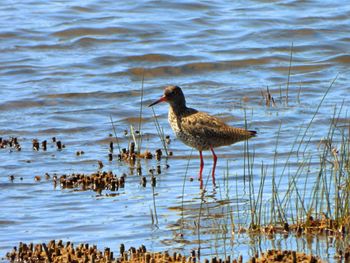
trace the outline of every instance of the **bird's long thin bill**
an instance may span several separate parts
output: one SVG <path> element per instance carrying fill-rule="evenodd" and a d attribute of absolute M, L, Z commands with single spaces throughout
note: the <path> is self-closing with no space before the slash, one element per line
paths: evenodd
<path fill-rule="evenodd" d="M 167 101 L 166 100 L 166 98 L 165 97 L 161 97 L 160 99 L 150 104 L 148 107 L 151 107 L 161 102 Z"/>

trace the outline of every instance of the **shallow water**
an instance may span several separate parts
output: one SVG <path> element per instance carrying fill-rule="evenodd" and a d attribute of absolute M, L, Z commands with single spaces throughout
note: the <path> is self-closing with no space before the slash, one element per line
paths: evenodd
<path fill-rule="evenodd" d="M 245 218 L 249 213 L 249 193 L 246 182 L 243 153 L 244 143 L 217 149 L 219 159 L 217 171 L 218 188 L 214 190 L 209 179 L 206 193 L 202 195 L 197 181 L 189 181 L 190 177 L 196 178 L 199 165 L 198 154 L 175 139 L 167 122 L 167 105 L 160 105 L 155 108 L 161 126 L 173 141 L 168 145 L 174 156 L 160 162 L 162 173 L 158 175 L 154 198 L 150 183 L 144 189 L 139 183 L 140 179 L 125 162 L 108 162 L 108 147 L 113 131 L 110 120 L 112 115 L 121 146 L 126 148 L 131 136 L 122 134 L 133 125 L 137 129 L 139 124 L 141 88 L 144 75 L 144 89 L 142 115 L 143 150 L 148 149 L 153 152 L 162 147 L 154 123 L 152 110 L 146 106 L 161 95 L 164 86 L 170 84 L 181 85 L 190 106 L 223 118 L 230 124 L 243 128 L 246 116 L 249 129 L 257 130 L 259 135 L 248 143 L 257 164 L 272 165 L 277 137 L 279 138 L 278 153 L 284 161 L 300 131 L 304 131 L 332 80 L 339 74 L 307 134 L 312 139 L 305 155 L 313 160 L 316 168 L 318 161 L 316 147 L 320 140 L 327 136 L 329 124 L 333 116 L 334 107 L 344 105 L 342 126 L 350 124 L 346 114 L 349 98 L 350 3 L 335 1 L 224 1 L 192 3 L 188 1 L 121 1 L 117 4 L 113 1 L 5 1 L 0 5 L 0 98 L 0 137 L 7 139 L 11 136 L 17 137 L 22 146 L 21 152 L 0 149 L 1 162 L 0 169 L 1 211 L 0 218 L 0 257 L 21 241 L 32 242 L 46 242 L 52 239 L 70 240 L 75 243 L 87 242 L 110 247 L 116 251 L 120 243 L 135 246 L 144 244 L 151 250 L 176 249 L 188 254 L 191 248 L 198 248 L 197 224 L 200 218 L 202 255 L 231 254 L 236 257 L 242 253 L 246 259 L 258 248 L 296 248 L 317 254 L 330 261 L 335 253 L 322 239 L 307 246 L 305 240 L 292 238 L 258 241 L 246 235 L 233 236 L 221 229 L 230 222 L 229 214 L 234 214 L 236 223 L 247 223 Z M 127 174 L 126 187 L 112 197 L 100 196 L 91 191 L 62 190 L 44 177 L 46 171 L 50 174 L 91 173 L 98 169 L 98 160 L 102 160 L 106 171 L 111 170 L 118 175 Z M 267 107 L 261 94 L 268 86 L 276 101 L 276 107 Z M 48 151 L 32 151 L 31 141 L 35 138 L 40 141 L 48 140 Z M 149 179 L 148 170 L 158 165 L 156 160 L 142 161 L 142 173 Z M 271 192 L 271 170 L 268 171 L 264 198 L 268 199 Z M 54 135 L 67 146 L 58 152 L 51 139 Z M 204 174 L 209 175 L 212 163 L 210 154 L 206 153 Z M 291 172 L 297 169 L 299 160 L 292 159 L 288 167 Z M 151 214 L 156 206 L 159 223 L 152 222 Z M 281 193 L 287 189 L 287 178 L 279 184 Z M 40 182 L 33 181 L 36 174 L 43 177 Z M 258 183 L 260 179 L 258 171 L 253 181 Z M 287 83 L 290 68 L 290 81 L 287 95 Z M 285 164 L 281 161 L 276 165 L 282 169 Z M 76 156 L 76 151 L 86 152 L 81 156 Z M 293 44 L 292 67 L 289 67 Z M 13 182 L 8 179 L 10 175 L 16 176 Z M 228 168 L 229 172 L 228 184 L 226 177 Z M 185 174 L 185 186 L 182 194 Z"/>

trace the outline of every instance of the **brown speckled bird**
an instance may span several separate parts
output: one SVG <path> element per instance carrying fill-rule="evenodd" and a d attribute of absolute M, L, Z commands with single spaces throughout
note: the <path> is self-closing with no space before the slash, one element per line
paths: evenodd
<path fill-rule="evenodd" d="M 168 120 L 175 135 L 187 145 L 191 147 L 195 148 L 199 151 L 200 159 L 200 164 L 199 179 L 201 184 L 201 188 L 203 187 L 202 174 L 204 165 L 202 153 L 203 150 L 211 150 L 213 157 L 213 165 L 212 174 L 213 184 L 215 187 L 215 170 L 217 161 L 217 157 L 213 148 L 230 145 L 240 141 L 246 140 L 256 135 L 256 131 L 252 131 L 239 128 L 231 127 L 218 118 L 196 110 L 192 108 L 187 108 L 185 97 L 180 87 L 176 86 L 167 86 L 164 91 L 164 95 L 158 100 L 149 105 L 150 107 L 161 102 L 168 102 L 170 106 L 168 116 Z"/>

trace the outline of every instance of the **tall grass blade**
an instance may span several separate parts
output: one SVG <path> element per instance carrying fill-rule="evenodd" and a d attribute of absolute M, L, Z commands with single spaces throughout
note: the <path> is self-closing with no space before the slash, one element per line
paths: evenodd
<path fill-rule="evenodd" d="M 120 154 L 121 154 L 121 150 L 118 137 L 116 131 L 116 130 L 112 117 L 112 115 L 110 115 L 110 119 L 113 130 L 117 145 L 119 153 Z"/>
<path fill-rule="evenodd" d="M 154 116 L 154 121 L 157 131 L 159 137 L 162 143 L 163 147 L 163 148 L 167 156 L 169 156 L 166 142 L 163 129 L 161 127 L 158 121 L 157 117 L 153 108 L 152 106 L 153 118 Z"/>
<path fill-rule="evenodd" d="M 288 105 L 289 95 L 289 87 L 290 83 L 291 69 L 292 64 L 293 52 L 293 42 L 292 42 L 290 54 L 290 59 L 289 63 L 288 76 L 287 82 L 286 93 L 286 105 Z"/>
<path fill-rule="evenodd" d="M 139 119 L 139 124 L 138 128 L 139 134 L 138 147 L 137 146 L 138 152 L 139 153 L 141 153 L 142 135 L 141 131 L 142 121 L 142 115 L 143 105 L 144 87 L 144 68 L 143 70 L 142 76 L 141 91 L 140 102 Z"/>

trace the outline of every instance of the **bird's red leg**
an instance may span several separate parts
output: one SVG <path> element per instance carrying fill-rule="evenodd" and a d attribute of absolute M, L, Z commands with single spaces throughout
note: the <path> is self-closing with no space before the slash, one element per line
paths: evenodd
<path fill-rule="evenodd" d="M 213 157 L 213 162 L 212 177 L 214 187 L 216 185 L 215 182 L 215 172 L 217 160 L 217 157 L 212 147 L 210 147 Z"/>
<path fill-rule="evenodd" d="M 202 151 L 199 151 L 200 157 L 200 167 L 199 176 L 198 180 L 202 181 L 202 173 L 204 165 L 203 157 L 202 155 Z"/>
<path fill-rule="evenodd" d="M 202 153 L 202 151 L 199 151 L 200 157 L 200 167 L 199 176 L 198 180 L 200 181 L 200 189 L 203 189 L 203 184 L 202 175 L 204 164 Z"/>

